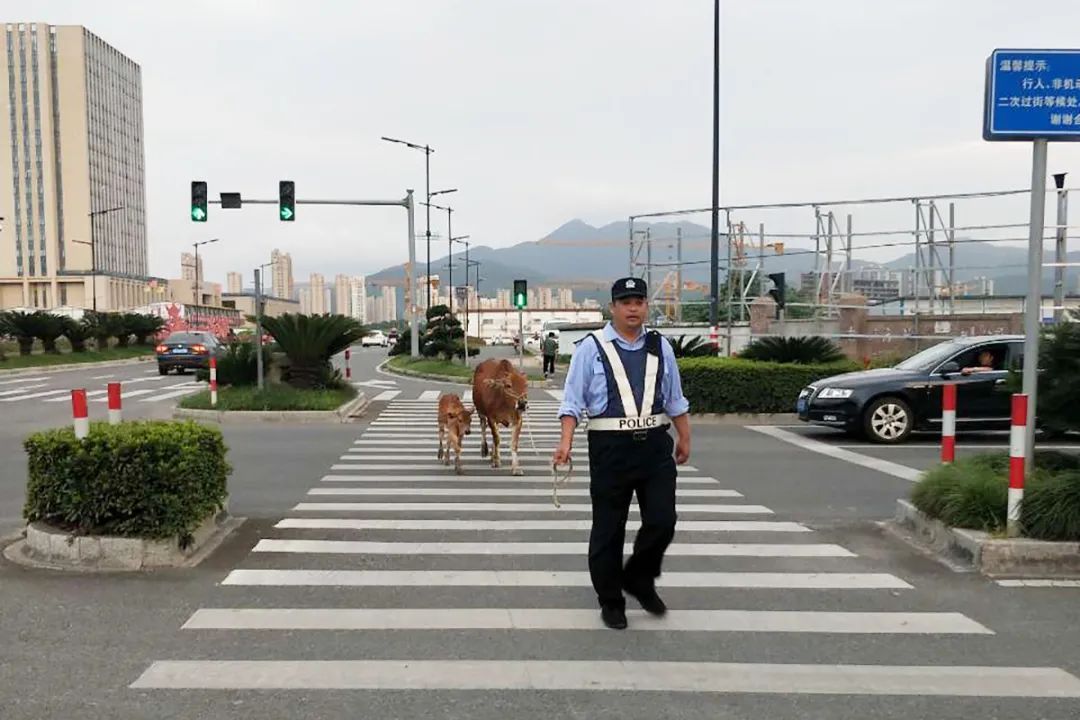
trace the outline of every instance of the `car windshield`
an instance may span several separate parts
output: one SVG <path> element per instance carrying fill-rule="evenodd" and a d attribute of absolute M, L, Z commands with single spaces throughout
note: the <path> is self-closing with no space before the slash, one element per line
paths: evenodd
<path fill-rule="evenodd" d="M 174 344 L 206 343 L 206 338 L 198 334 L 192 333 L 172 333 L 165 341 L 165 343 Z"/>
<path fill-rule="evenodd" d="M 930 370 L 962 349 L 963 345 L 953 342 L 945 342 L 926 349 L 910 357 L 896 365 L 895 369 L 908 370 Z"/>

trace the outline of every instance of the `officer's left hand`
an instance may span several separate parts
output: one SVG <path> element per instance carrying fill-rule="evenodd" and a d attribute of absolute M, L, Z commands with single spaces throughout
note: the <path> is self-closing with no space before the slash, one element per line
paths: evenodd
<path fill-rule="evenodd" d="M 676 464 L 684 464 L 689 460 L 691 449 L 690 439 L 680 436 L 677 441 L 675 451 Z"/>

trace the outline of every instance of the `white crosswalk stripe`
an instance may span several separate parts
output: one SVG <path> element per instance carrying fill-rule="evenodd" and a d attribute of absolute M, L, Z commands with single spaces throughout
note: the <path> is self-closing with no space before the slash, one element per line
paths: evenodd
<path fill-rule="evenodd" d="M 643 613 L 630 601 L 628 632 L 649 636 L 625 644 L 601 623 L 587 568 L 591 508 L 587 466 L 588 434 L 578 433 L 575 473 L 555 508 L 547 464 L 557 436 L 557 423 L 533 420 L 533 431 L 544 454 L 520 453 L 527 475 L 511 476 L 507 456 L 502 469 L 492 470 L 469 436 L 464 475 L 435 461 L 436 389 L 404 401 L 395 389 L 388 407 L 351 445 L 330 473 L 314 479 L 306 501 L 297 503 L 220 582 L 219 596 L 189 616 L 181 630 L 212 642 L 215 633 L 228 632 L 228 659 L 194 659 L 166 648 L 130 684 L 138 690 L 303 690 L 311 700 L 321 691 L 360 689 L 373 692 L 372 704 L 423 692 L 442 699 L 445 691 L 466 690 L 505 704 L 516 690 L 565 690 L 600 695 L 588 708 L 633 701 L 636 693 L 667 693 L 667 716 L 679 717 L 681 696 L 714 702 L 715 693 L 803 695 L 1079 698 L 1080 679 L 1057 667 L 1006 667 L 984 659 L 995 630 L 962 614 L 914 600 L 917 587 L 840 544 L 814 541 L 815 529 L 791 520 L 771 519 L 772 509 L 752 502 L 752 485 L 734 489 L 724 467 L 679 468 L 677 532 L 657 585 L 672 609 L 661 619 Z M 742 647 L 767 637 L 789 638 L 794 653 L 808 645 L 816 650 L 814 662 L 724 662 L 743 659 Z M 890 636 L 907 636 L 906 643 L 928 643 L 914 656 L 934 658 L 937 649 L 973 642 L 969 663 L 909 665 L 890 655 Z M 318 657 L 318 632 L 355 633 L 363 649 L 350 657 L 348 638 L 327 648 L 328 656 Z M 852 663 L 848 645 L 862 638 L 883 649 L 873 663 Z M 625 555 L 642 524 L 638 506 L 630 506 Z M 546 408 L 531 411 L 554 413 L 562 392 L 549 389 Z M 709 654 L 684 656 L 683 643 L 700 642 Z M 840 597 L 857 597 L 854 611 L 833 609 Z M 445 640 L 446 652 L 421 651 Z M 718 639 L 721 634 L 738 635 L 737 643 Z M 679 644 L 663 641 L 677 633 Z"/>
<path fill-rule="evenodd" d="M 401 391 L 395 390 L 386 390 L 379 393 L 379 394 L 372 398 L 373 401 L 387 401 L 392 400 L 402 393 Z"/>
<path fill-rule="evenodd" d="M 47 383 L 42 383 L 20 387 L 22 388 L 9 390 L 0 392 L 0 397 L 3 397 L 15 395 L 25 394 L 27 391 L 47 387 Z"/>
<path fill-rule="evenodd" d="M 71 389 L 60 389 L 58 390 L 46 390 L 34 393 L 20 395 L 9 397 L 0 397 L 0 402 L 16 402 L 62 394 L 70 395 Z"/>

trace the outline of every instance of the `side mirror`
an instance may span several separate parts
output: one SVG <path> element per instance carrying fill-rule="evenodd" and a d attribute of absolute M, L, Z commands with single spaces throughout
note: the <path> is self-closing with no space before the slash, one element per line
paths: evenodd
<path fill-rule="evenodd" d="M 941 366 L 940 372 L 944 378 L 952 374 L 956 374 L 960 372 L 960 368 L 958 364 L 954 361 L 950 361 Z"/>

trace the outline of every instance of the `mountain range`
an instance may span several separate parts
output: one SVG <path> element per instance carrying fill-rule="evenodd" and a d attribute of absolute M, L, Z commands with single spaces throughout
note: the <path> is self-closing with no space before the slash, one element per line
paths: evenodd
<path fill-rule="evenodd" d="M 531 287 L 542 285 L 569 286 L 575 288 L 575 296 L 602 298 L 613 279 L 627 274 L 629 267 L 628 222 L 622 221 L 596 227 L 575 218 L 540 239 L 498 249 L 485 246 L 470 248 L 469 259 L 480 262 L 481 292 L 491 295 L 494 288 L 511 288 L 514 278 L 528 278 Z M 968 241 L 958 237 L 955 247 L 956 280 L 962 282 L 984 275 L 995 281 L 995 295 L 1021 295 L 1026 289 L 1027 251 L 1020 247 Z M 648 231 L 653 239 L 654 282 L 659 281 L 675 260 L 674 238 L 680 229 L 683 237 L 683 280 L 707 282 L 710 228 L 690 222 L 637 223 L 634 230 Z M 764 260 L 766 272 L 787 272 L 789 285 L 798 285 L 798 274 L 814 270 L 813 251 L 793 248 L 783 255 L 768 254 Z M 368 277 L 369 283 L 402 285 L 405 266 L 397 264 Z M 906 270 L 915 266 L 915 256 L 912 252 L 880 265 L 893 270 Z M 447 255 L 440 254 L 432 258 L 432 273 L 444 277 L 447 271 Z M 1067 268 L 1066 290 L 1077 292 L 1077 268 Z M 453 257 L 455 276 L 464 269 L 464 253 L 455 253 Z M 1044 267 L 1043 292 L 1049 292 L 1053 269 Z M 421 244 L 418 248 L 421 275 L 425 270 L 425 250 Z M 880 263 L 856 259 L 851 263 L 855 269 Z M 1080 251 L 1068 254 L 1069 262 L 1080 262 Z M 722 248 L 721 267 L 725 261 L 726 248 Z M 644 264 L 645 254 L 643 249 L 638 261 Z M 1049 254 L 1044 262 L 1053 260 Z"/>

